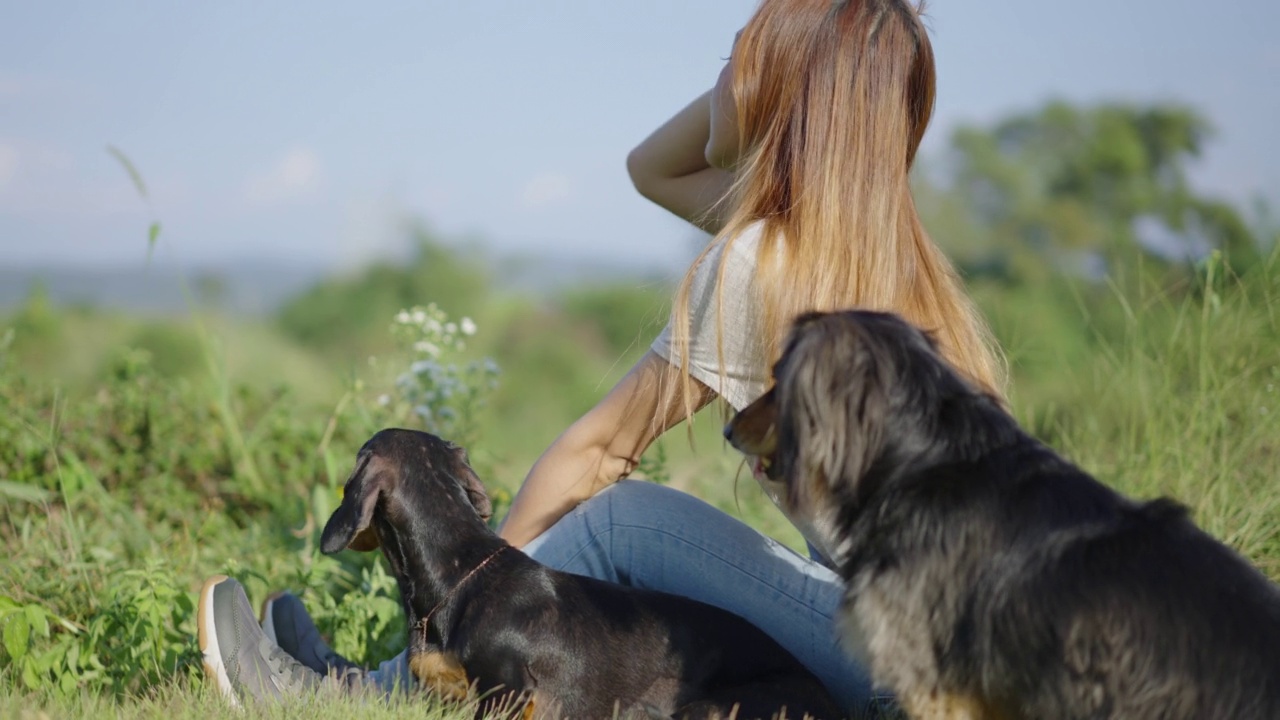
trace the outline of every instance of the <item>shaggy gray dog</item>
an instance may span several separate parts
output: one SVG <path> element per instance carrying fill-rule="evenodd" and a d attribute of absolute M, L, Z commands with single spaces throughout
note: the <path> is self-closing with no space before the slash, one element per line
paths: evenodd
<path fill-rule="evenodd" d="M 854 311 L 803 316 L 795 324 L 774 373 L 776 387 L 735 417 L 725 432 L 737 449 L 760 458 L 768 476 L 786 484 L 785 504 L 823 530 L 847 589 L 841 615 L 846 642 L 914 718 L 1117 718 L 1138 719 L 1280 718 L 1280 590 L 1239 555 L 1196 527 L 1174 500 L 1135 502 L 1113 491 L 1022 431 L 997 400 L 978 390 L 943 360 L 933 339 L 892 314 Z"/>

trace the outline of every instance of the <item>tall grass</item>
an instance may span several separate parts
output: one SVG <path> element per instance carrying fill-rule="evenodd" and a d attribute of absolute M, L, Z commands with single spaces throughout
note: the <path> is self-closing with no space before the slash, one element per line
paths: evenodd
<path fill-rule="evenodd" d="M 102 338 L 95 371 L 75 390 L 45 379 L 32 364 L 46 361 L 50 347 L 75 348 L 75 319 L 46 307 L 36 322 L 21 313 L 0 325 L 0 533 L 9 557 L 0 566 L 0 716 L 231 717 L 200 681 L 194 638 L 194 594 L 205 575 L 224 571 L 243 580 L 254 602 L 281 586 L 299 591 L 341 653 L 372 663 L 399 650 L 404 632 L 393 584 L 374 556 L 348 553 L 335 559 L 317 553 L 316 539 L 359 442 L 383 424 L 413 424 L 423 417 L 379 400 L 408 360 L 380 359 L 379 369 L 328 387 L 327 402 L 308 402 L 284 385 L 239 383 L 218 352 L 208 351 L 217 368 L 170 375 L 150 351 L 123 345 L 140 334 L 133 324 L 115 340 Z M 1014 411 L 1030 430 L 1119 490 L 1142 498 L 1169 494 L 1188 504 L 1200 524 L 1280 580 L 1280 344 L 1280 250 L 1263 266 L 1238 279 L 1214 259 L 1190 283 L 1170 284 L 1163 275 L 1141 267 L 1104 287 L 1064 280 L 1037 287 L 981 287 L 979 295 L 1015 363 Z M 643 347 L 631 347 L 621 363 L 607 340 L 618 328 L 593 328 L 578 298 L 568 314 L 500 299 L 475 314 L 496 319 L 475 351 L 493 354 L 505 371 L 499 403 L 472 428 L 494 494 L 508 492 L 557 430 L 616 377 Z M 718 437 L 713 416 L 698 424 L 696 454 L 677 432 L 654 449 L 645 469 L 798 547 L 799 538 L 763 498 Z M 348 701 L 273 710 L 282 717 L 304 712 L 317 717 L 462 717 L 415 701 L 367 704 Z M 222 347 L 215 333 L 235 333 L 236 327 L 211 323 L 206 348 Z M 572 392 L 557 391 L 555 377 L 574 384 Z M 38 344 L 21 334 L 42 326 Z M 559 351 L 572 336 L 578 354 Z M 288 380 L 288 366 L 273 371 Z"/>
<path fill-rule="evenodd" d="M 1095 331 L 1092 359 L 1078 367 L 1062 368 L 1077 383 L 1086 402 L 1077 402 L 1058 420 L 1061 449 L 1119 489 L 1142 498 L 1166 494 L 1186 503 L 1201 526 L 1241 551 L 1274 578 L 1280 578 L 1280 424 L 1280 274 L 1275 253 L 1267 265 L 1245 278 L 1234 278 L 1215 255 L 1203 268 L 1202 282 L 1188 291 L 1174 292 L 1139 281 L 1131 292 L 1112 287 L 1111 332 Z"/>

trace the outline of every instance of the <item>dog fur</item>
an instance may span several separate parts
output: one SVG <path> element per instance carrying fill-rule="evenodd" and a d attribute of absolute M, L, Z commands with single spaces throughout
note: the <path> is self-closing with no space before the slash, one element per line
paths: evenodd
<path fill-rule="evenodd" d="M 1114 492 L 1025 433 L 994 398 L 978 390 L 943 360 L 933 339 L 895 315 L 861 311 L 807 314 L 796 320 L 774 372 L 775 387 L 732 419 L 725 434 L 740 451 L 760 457 L 769 477 L 784 484 L 787 510 L 814 518 L 847 586 L 841 613 L 846 644 L 916 718 L 1114 718 L 1141 719 L 1280 718 L 1280 590 L 1239 555 L 1193 525 L 1183 507 L 1168 499 L 1137 503 Z"/>
<path fill-rule="evenodd" d="M 466 697 L 469 683 L 490 700 L 479 708 L 483 713 L 500 704 L 537 718 L 688 717 L 692 718 L 773 717 L 785 708 L 787 717 L 839 718 L 841 712 L 818 680 L 785 650 L 757 628 L 731 613 L 682 597 L 618 585 L 548 569 L 508 544 L 488 529 L 489 499 L 461 449 L 430 434 L 406 430 L 383 430 L 362 447 L 341 504 L 328 521 L 322 536 L 322 551 L 332 554 L 348 547 L 366 551 L 381 547 L 400 589 L 410 631 L 410 665 L 424 685 L 451 698 Z"/>

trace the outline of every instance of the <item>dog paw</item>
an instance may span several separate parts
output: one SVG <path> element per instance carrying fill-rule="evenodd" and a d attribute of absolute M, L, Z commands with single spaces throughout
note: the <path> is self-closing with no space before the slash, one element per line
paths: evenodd
<path fill-rule="evenodd" d="M 447 700 L 462 701 L 468 699 L 470 692 L 470 683 L 463 667 L 453 654 L 436 651 L 431 651 L 411 655 L 409 662 L 410 671 L 426 691 Z"/>

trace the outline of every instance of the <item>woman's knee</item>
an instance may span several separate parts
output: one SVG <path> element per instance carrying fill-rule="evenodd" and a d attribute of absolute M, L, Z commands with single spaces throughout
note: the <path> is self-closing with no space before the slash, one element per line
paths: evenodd
<path fill-rule="evenodd" d="M 535 559 L 551 567 L 615 582 L 626 582 L 631 570 L 630 564 L 637 560 L 634 545 L 648 546 L 651 532 L 660 530 L 659 526 L 682 514 L 680 508 L 688 504 L 702 504 L 699 500 L 681 492 L 645 481 L 635 480 L 622 480 L 601 491 L 572 510 L 541 535 L 526 545 L 525 551 Z M 619 541 L 622 545 L 621 552 L 614 549 Z"/>

